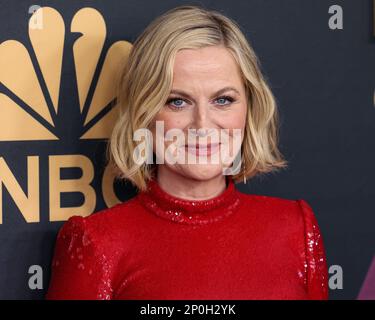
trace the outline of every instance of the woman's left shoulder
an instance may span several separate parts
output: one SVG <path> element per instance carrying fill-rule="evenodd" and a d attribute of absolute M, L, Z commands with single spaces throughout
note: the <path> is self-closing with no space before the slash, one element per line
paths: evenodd
<path fill-rule="evenodd" d="M 284 229 L 287 233 L 293 230 L 297 233 L 304 229 L 304 233 L 311 232 L 319 233 L 318 222 L 312 206 L 305 199 L 290 199 L 274 196 L 250 194 L 241 193 L 241 197 L 247 212 L 253 212 L 259 221 L 268 225 L 272 225 L 273 224 L 278 227 L 280 231 Z"/>
<path fill-rule="evenodd" d="M 293 251 L 297 253 L 300 259 L 299 270 L 304 270 L 304 283 L 310 299 L 328 299 L 328 277 L 326 257 L 322 234 L 312 206 L 305 199 L 287 199 L 279 197 L 259 195 L 249 195 L 243 194 L 242 197 L 247 211 L 254 214 L 247 215 L 255 218 L 263 228 L 263 230 L 267 230 L 267 234 L 271 239 L 277 234 L 277 241 L 273 242 L 283 247 L 290 247 Z"/>
<path fill-rule="evenodd" d="M 315 218 L 313 210 L 309 203 L 303 199 L 291 199 L 268 195 L 248 194 L 240 192 L 242 200 L 246 204 L 248 208 L 255 207 L 262 210 L 262 212 L 268 212 L 274 216 L 276 212 L 278 217 L 283 218 L 293 219 L 293 217 L 299 219 L 307 219 L 311 221 Z"/>

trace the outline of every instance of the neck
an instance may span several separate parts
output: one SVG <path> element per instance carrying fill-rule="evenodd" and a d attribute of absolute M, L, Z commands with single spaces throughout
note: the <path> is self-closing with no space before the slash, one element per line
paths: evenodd
<path fill-rule="evenodd" d="M 163 166 L 159 165 L 157 171 L 156 179 L 161 188 L 165 191 L 171 195 L 176 197 L 181 198 L 188 200 L 203 200 L 213 198 L 221 194 L 226 188 L 226 176 L 221 174 L 210 179 L 206 180 L 199 180 L 189 177 L 187 177 L 168 169 Z"/>

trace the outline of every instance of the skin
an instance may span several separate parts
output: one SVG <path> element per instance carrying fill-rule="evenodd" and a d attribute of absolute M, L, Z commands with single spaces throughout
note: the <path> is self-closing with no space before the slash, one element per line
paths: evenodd
<path fill-rule="evenodd" d="M 183 130 L 185 139 L 184 143 L 163 140 L 165 151 L 173 142 L 181 150 L 185 150 L 185 159 L 187 159 L 188 152 L 184 145 L 188 143 L 188 128 L 208 130 L 230 129 L 228 139 L 230 147 L 234 145 L 232 128 L 241 129 L 241 144 L 246 122 L 247 102 L 245 90 L 238 65 L 228 49 L 220 46 L 213 46 L 198 49 L 187 49 L 181 50 L 177 53 L 174 66 L 172 90 L 165 105 L 155 118 L 152 125 L 154 149 L 155 151 L 157 141 L 155 129 L 155 121 L 164 121 L 164 133 L 173 128 Z M 157 180 L 161 188 L 168 193 L 177 197 L 190 200 L 200 200 L 209 199 L 219 195 L 226 189 L 226 177 L 222 172 L 224 166 L 223 161 L 216 163 L 209 163 L 212 156 L 208 155 L 208 163 L 201 164 L 197 163 L 181 163 L 171 164 L 167 162 L 157 165 Z M 226 87 L 232 87 L 238 91 L 229 90 L 219 95 L 215 95 L 219 90 Z M 208 138 L 205 143 L 200 140 L 193 140 L 194 145 L 215 142 Z M 188 96 L 172 93 L 175 89 L 189 94 Z M 229 100 L 223 96 L 230 96 L 234 101 Z M 223 148 L 224 143 L 219 148 Z"/>

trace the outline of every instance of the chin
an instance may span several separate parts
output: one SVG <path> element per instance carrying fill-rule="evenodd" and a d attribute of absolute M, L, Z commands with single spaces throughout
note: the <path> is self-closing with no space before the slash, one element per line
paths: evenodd
<path fill-rule="evenodd" d="M 209 180 L 218 176 L 218 175 L 222 175 L 223 168 L 222 165 L 195 164 L 193 165 L 183 165 L 182 168 L 181 168 L 185 176 L 198 180 Z"/>

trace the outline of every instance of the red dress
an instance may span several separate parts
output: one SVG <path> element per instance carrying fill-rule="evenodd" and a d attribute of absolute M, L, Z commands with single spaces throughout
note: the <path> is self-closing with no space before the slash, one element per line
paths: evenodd
<path fill-rule="evenodd" d="M 165 192 L 155 180 L 150 181 L 148 192 L 139 192 L 136 197 L 87 217 L 73 216 L 63 226 L 58 233 L 52 265 L 51 277 L 46 299 L 188 299 L 328 299 L 327 280 L 327 267 L 322 237 L 311 207 L 303 200 L 290 200 L 274 197 L 241 193 L 229 177 L 226 190 L 217 197 L 207 200 L 194 201 L 177 198 Z"/>

